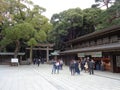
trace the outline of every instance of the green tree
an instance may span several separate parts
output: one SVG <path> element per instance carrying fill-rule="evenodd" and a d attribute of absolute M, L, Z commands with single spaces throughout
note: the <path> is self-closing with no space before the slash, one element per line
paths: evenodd
<path fill-rule="evenodd" d="M 17 57 L 17 54 L 19 50 L 21 45 L 20 45 L 21 43 L 20 42 L 22 41 L 27 44 L 25 45 L 30 45 L 30 47 L 32 47 L 37 44 L 35 43 L 41 43 L 44 39 L 45 41 L 46 33 L 47 29 L 51 29 L 47 27 L 49 27 L 52 25 L 50 24 L 48 19 L 44 16 L 41 14 L 46 11 L 45 10 L 45 9 L 37 5 L 35 5 L 29 0 L 7 0 L 5 1 L 9 4 L 9 8 L 10 9 L 6 10 L 7 14 L 8 17 L 5 17 L 4 21 L 2 22 L 4 22 L 2 26 L 2 41 L 0 43 L 3 47 L 3 43 L 5 46 L 11 44 L 11 43 L 15 43 L 16 45 L 15 53 L 15 57 Z M 5 43 L 5 40 L 9 40 L 9 43 Z M 31 55 L 30 57 L 32 57 Z"/>
<path fill-rule="evenodd" d="M 5 35 L 1 42 L 5 42 L 6 42 L 6 40 L 10 41 L 7 43 L 5 43 L 5 44 L 4 43 L 1 44 L 4 44 L 4 46 L 6 44 L 7 46 L 7 44 L 14 43 L 16 47 L 14 53 L 15 51 L 15 53 L 14 57 L 17 58 L 17 55 L 19 51 L 20 45 L 20 40 L 28 40 L 31 36 L 32 38 L 32 34 L 33 35 L 35 31 L 33 27 L 32 28 L 31 24 L 27 23 L 21 23 L 23 24 L 18 24 L 7 28 L 4 30 L 3 35 Z"/>
<path fill-rule="evenodd" d="M 116 3 L 106 10 L 105 10 L 100 14 L 99 15 L 98 19 L 96 20 L 98 24 L 96 26 L 98 30 L 100 29 L 109 27 L 115 25 L 120 25 L 120 4 L 117 0 Z"/>
<path fill-rule="evenodd" d="M 104 6 L 106 6 L 107 10 L 108 9 L 110 4 L 111 5 L 116 1 L 114 0 L 96 0 L 94 1 L 98 4 L 93 4 L 92 7 L 98 7 L 99 5 L 100 8 Z"/>
<path fill-rule="evenodd" d="M 5 11 L 8 9 L 8 5 L 5 1 L 4 3 L 4 0 L 0 0 L 0 27 L 1 27 L 4 16 Z"/>
<path fill-rule="evenodd" d="M 99 14 L 103 11 L 97 8 L 90 8 L 83 10 L 79 9 L 81 8 L 76 8 L 74 9 L 69 9 L 62 12 L 58 14 L 54 14 L 51 19 L 51 24 L 52 22 L 53 26 L 52 36 L 55 36 L 54 40 L 56 44 L 57 47 L 55 48 L 62 48 L 60 47 L 65 46 L 61 44 L 63 43 L 61 42 L 66 41 L 73 39 L 74 39 L 82 35 L 84 35 L 92 32 L 95 31 L 96 20 L 98 16 L 98 14 Z"/>
<path fill-rule="evenodd" d="M 98 23 L 98 19 L 100 14 L 103 13 L 103 10 L 102 10 L 98 8 L 88 8 L 83 10 L 83 17 L 84 15 L 83 19 L 84 17 L 83 24 L 84 22 L 83 28 L 85 33 L 87 34 L 93 32 L 98 28 L 96 27 Z"/>
<path fill-rule="evenodd" d="M 33 57 L 32 53 L 33 55 L 32 51 L 34 50 L 32 50 L 34 46 L 38 44 L 40 42 L 42 42 L 46 40 L 46 33 L 45 32 L 41 30 L 42 31 L 36 32 L 35 32 L 34 36 L 28 40 L 27 44 L 28 44 L 29 47 L 30 45 L 30 64 L 32 61 L 32 55 Z"/>
<path fill-rule="evenodd" d="M 30 59 L 32 62 L 32 49 L 36 44 L 41 43 L 48 43 L 48 38 L 47 38 L 49 34 L 49 31 L 53 29 L 51 29 L 52 27 L 52 26 L 49 22 L 49 21 L 45 16 L 41 15 L 42 11 L 41 13 L 41 7 L 37 6 L 35 6 L 35 7 L 31 12 L 32 14 L 30 15 L 35 15 L 31 18 L 31 16 L 28 18 L 27 17 L 27 22 L 31 23 L 34 28 L 36 31 L 35 36 L 34 34 L 34 38 L 33 36 L 28 42 L 30 42 L 28 44 L 30 47 Z"/>
<path fill-rule="evenodd" d="M 73 31 L 74 33 L 76 29 L 76 27 L 81 27 L 83 24 L 83 17 L 82 10 L 80 8 L 76 8 L 74 9 L 69 9 L 62 12 L 58 14 L 54 14 L 51 19 L 51 23 L 53 24 L 53 32 L 51 33 L 53 37 L 54 36 L 55 36 L 54 40 L 56 44 L 56 49 L 62 48 L 60 47 L 63 45 L 59 44 L 64 40 L 61 39 L 65 39 L 64 38 L 68 33 L 68 31 L 71 32 L 70 39 L 75 37 L 72 36 L 74 36 L 73 33 L 74 35 Z"/>

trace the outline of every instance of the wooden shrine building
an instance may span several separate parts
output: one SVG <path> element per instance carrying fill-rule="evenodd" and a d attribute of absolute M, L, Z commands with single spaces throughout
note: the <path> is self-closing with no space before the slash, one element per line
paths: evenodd
<path fill-rule="evenodd" d="M 82 58 L 88 57 L 88 56 L 93 58 L 94 59 L 96 63 L 95 64 L 96 70 L 98 69 L 99 71 L 100 67 L 100 64 L 101 60 L 103 61 L 105 65 L 104 68 L 106 71 L 119 72 L 120 72 L 120 26 L 115 26 L 105 29 L 97 31 L 94 32 L 77 38 L 66 42 L 63 44 L 65 44 L 64 47 L 65 45 L 65 50 L 60 53 L 65 61 L 66 64 L 68 64 L 71 59 L 74 58 L 80 60 Z"/>

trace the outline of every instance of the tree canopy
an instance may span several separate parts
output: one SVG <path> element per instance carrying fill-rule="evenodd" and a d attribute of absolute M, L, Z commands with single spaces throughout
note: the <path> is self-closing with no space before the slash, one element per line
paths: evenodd
<path fill-rule="evenodd" d="M 58 44 L 58 47 L 64 46 L 59 43 L 61 43 L 68 40 L 75 39 L 75 38 L 85 34 L 90 33 L 94 31 L 95 31 L 95 26 L 96 22 L 95 20 L 102 11 L 103 10 L 101 10 L 97 8 L 90 8 L 82 10 L 80 8 L 76 8 L 72 9 L 69 9 L 59 13 L 60 14 L 54 14 L 51 19 L 51 23 L 53 24 L 53 29 L 52 34 L 57 37 L 55 39 L 56 47 Z"/>
<path fill-rule="evenodd" d="M 63 42 L 70 41 L 68 40 L 74 39 L 83 35 L 91 33 L 97 30 L 101 30 L 101 29 L 109 27 L 115 25 L 119 25 L 120 23 L 120 0 L 115 0 L 117 1 L 111 0 L 95 0 L 97 5 L 96 5 L 93 7 L 85 9 L 76 8 L 72 8 L 67 10 L 65 10 L 59 13 L 53 14 L 53 17 L 52 15 L 51 19 L 49 23 L 49 19 L 45 17 L 45 16 L 41 14 L 46 11 L 46 9 L 37 5 L 33 5 L 35 4 L 31 1 L 29 0 L 0 0 L 0 14 L 0 51 L 2 48 L 6 48 L 8 46 L 16 48 L 14 50 L 16 53 L 21 50 L 19 49 L 22 47 L 24 47 L 24 48 L 29 46 L 32 52 L 32 47 L 33 47 L 38 43 L 44 43 L 53 42 L 57 45 L 55 45 L 55 49 L 63 49 L 64 47 Z M 102 4 L 102 3 L 108 8 L 106 9 L 101 9 L 98 7 L 97 6 Z M 111 6 L 107 5 L 110 4 L 111 4 Z"/>
<path fill-rule="evenodd" d="M 17 54 L 20 50 L 20 46 L 21 48 L 23 44 L 21 44 L 21 42 L 25 44 L 27 46 L 33 46 L 37 44 L 37 43 L 41 43 L 46 40 L 47 35 L 49 32 L 50 29 L 51 31 L 52 26 L 49 22 L 49 21 L 46 17 L 41 14 L 46 11 L 45 8 L 41 7 L 37 5 L 34 5 L 32 1 L 28 0 L 2 0 L 4 3 L 8 5 L 8 9 L 7 7 L 4 7 L 2 14 L 3 19 L 0 20 L 2 20 L 1 23 L 2 21 L 0 28 L 1 26 L 1 33 L 0 31 L 1 36 L 0 45 L 1 48 L 6 48 L 6 46 L 10 45 L 15 43 L 15 47 L 14 51 L 15 53 L 15 57 L 17 57 Z M 5 42 L 8 41 L 10 42 Z"/>
<path fill-rule="evenodd" d="M 98 30 L 105 28 L 110 27 L 114 25 L 120 25 L 120 2 L 119 4 L 120 1 L 119 0 L 115 2 L 115 4 L 110 7 L 102 12 L 103 13 L 99 14 L 99 16 L 96 21 L 97 21 L 98 25 L 97 23 L 96 28 Z"/>
<path fill-rule="evenodd" d="M 108 9 L 115 1 L 116 0 L 95 0 L 96 4 L 93 4 L 92 7 L 99 7 L 100 8 L 104 6 Z"/>

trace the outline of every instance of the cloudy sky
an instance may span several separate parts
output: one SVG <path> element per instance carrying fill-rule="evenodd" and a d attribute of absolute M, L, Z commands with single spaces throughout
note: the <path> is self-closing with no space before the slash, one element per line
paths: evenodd
<path fill-rule="evenodd" d="M 92 6 L 91 5 L 95 3 L 95 0 L 32 0 L 34 3 L 40 5 L 42 7 L 46 8 L 46 12 L 43 14 L 50 19 L 50 18 L 53 14 L 58 13 L 62 11 L 66 10 L 70 8 L 74 8 L 79 7 L 82 9 L 88 8 Z"/>

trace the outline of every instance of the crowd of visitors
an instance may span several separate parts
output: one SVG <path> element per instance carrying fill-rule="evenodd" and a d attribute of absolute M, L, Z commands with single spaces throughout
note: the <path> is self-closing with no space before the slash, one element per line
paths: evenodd
<path fill-rule="evenodd" d="M 90 75 L 93 74 L 94 74 L 95 63 L 93 59 L 91 58 L 83 58 L 80 60 L 76 60 L 72 59 L 69 63 L 69 68 L 71 75 L 75 75 L 76 74 L 80 75 L 80 71 L 88 72 Z M 51 64 L 52 62 L 52 72 L 50 73 L 55 74 L 57 74 L 55 73 L 59 74 L 59 71 L 62 70 L 63 70 L 63 65 L 64 63 L 62 59 L 52 59 Z M 34 58 L 33 60 L 33 64 L 37 64 L 38 66 L 42 63 L 43 64 L 44 63 L 42 59 L 40 58 Z"/>
<path fill-rule="evenodd" d="M 38 57 L 40 58 L 34 58 L 33 61 L 34 66 L 36 63 L 38 66 L 38 68 L 40 64 L 44 64 L 44 60 L 45 62 L 44 58 Z"/>
<path fill-rule="evenodd" d="M 93 60 L 94 59 L 89 59 L 85 58 L 80 61 L 72 60 L 71 59 L 70 66 L 69 64 L 71 75 L 74 75 L 75 73 L 80 74 L 80 70 L 83 71 L 84 69 L 85 72 L 89 72 L 90 76 L 92 74 L 94 74 L 94 70 L 95 64 Z"/>
<path fill-rule="evenodd" d="M 82 61 L 72 59 L 69 64 L 69 68 L 71 75 L 75 75 L 76 74 L 80 75 L 80 71 L 90 72 L 89 73 L 90 75 L 95 73 L 94 72 L 95 63 L 93 59 L 85 58 L 81 60 Z M 63 68 L 63 60 L 61 59 L 54 60 L 53 58 L 52 63 L 52 74 L 57 74 L 55 73 L 59 74 L 59 70 L 62 70 Z"/>
<path fill-rule="evenodd" d="M 71 74 L 72 75 L 76 74 L 74 73 L 80 74 L 79 63 L 78 61 L 72 60 L 71 61 L 69 66 Z"/>
<path fill-rule="evenodd" d="M 62 59 L 54 60 L 53 58 L 52 63 L 53 67 L 52 68 L 52 74 L 56 74 L 55 73 L 59 74 L 59 70 L 62 70 L 63 68 L 63 60 Z"/>

